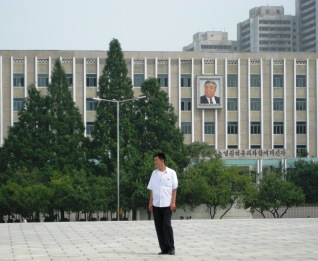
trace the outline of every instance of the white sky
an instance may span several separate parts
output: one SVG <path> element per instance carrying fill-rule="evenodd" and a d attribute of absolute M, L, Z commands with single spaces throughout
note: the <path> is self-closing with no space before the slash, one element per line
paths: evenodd
<path fill-rule="evenodd" d="M 182 47 L 191 43 L 195 33 L 210 31 L 228 31 L 230 40 L 236 40 L 236 24 L 249 18 L 249 10 L 254 7 L 263 6 L 284 6 L 286 15 L 295 15 L 295 0 L 0 0 L 0 50 L 108 50 L 109 42 L 114 38 L 118 39 L 124 51 L 182 51 Z"/>

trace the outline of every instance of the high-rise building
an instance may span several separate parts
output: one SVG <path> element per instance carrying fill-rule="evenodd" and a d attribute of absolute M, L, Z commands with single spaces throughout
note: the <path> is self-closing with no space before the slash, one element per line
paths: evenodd
<path fill-rule="evenodd" d="M 299 48 L 299 30 L 297 16 L 287 15 L 284 14 L 284 7 L 280 6 L 262 6 L 260 7 L 255 7 L 249 11 L 249 19 L 238 24 L 237 27 L 237 35 L 238 47 L 240 52 L 296 52 Z"/>
<path fill-rule="evenodd" d="M 296 0 L 296 15 L 299 20 L 300 41 L 300 46 L 299 51 L 308 52 L 318 52 L 318 37 L 317 39 L 318 33 L 318 0 Z"/>
<path fill-rule="evenodd" d="M 207 32 L 199 32 L 193 35 L 193 43 L 185 47 L 183 47 L 183 51 L 197 51 L 218 52 L 236 52 L 237 50 L 237 43 L 236 41 L 228 40 L 228 34 L 227 32 L 215 31 L 209 31 Z"/>

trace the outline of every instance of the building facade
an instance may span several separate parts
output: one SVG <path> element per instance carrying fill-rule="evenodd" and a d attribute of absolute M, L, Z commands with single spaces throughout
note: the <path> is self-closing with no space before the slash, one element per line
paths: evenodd
<path fill-rule="evenodd" d="M 318 53 L 230 53 L 179 52 L 123 52 L 136 96 L 141 94 L 141 85 L 144 80 L 151 77 L 158 77 L 162 90 L 166 91 L 178 117 L 178 125 L 184 133 L 186 143 L 191 143 L 195 141 L 206 142 L 218 150 L 262 150 L 285 149 L 285 158 L 295 158 L 301 154 L 316 158 L 318 154 L 318 114 L 317 110 L 318 98 L 317 84 L 318 70 Z M 86 136 L 93 130 L 97 103 L 92 98 L 97 96 L 98 86 L 98 79 L 102 72 L 106 59 L 106 52 L 102 51 L 0 51 L 0 140 L 1 146 L 7 136 L 8 128 L 18 121 L 18 111 L 23 108 L 28 86 L 35 83 L 36 87 L 44 94 L 46 93 L 55 59 L 61 59 L 66 72 L 73 97 L 83 117 L 86 127 Z M 219 98 L 219 104 L 203 104 L 200 99 L 204 92 L 204 84 L 207 79 L 217 83 L 216 94 Z"/>
<path fill-rule="evenodd" d="M 215 31 L 210 31 L 206 32 L 199 32 L 193 35 L 193 42 L 187 46 L 183 47 L 183 51 L 197 51 L 218 52 L 237 52 L 237 41 L 233 41 L 228 39 L 228 34 L 227 32 Z"/>
<path fill-rule="evenodd" d="M 259 7 L 255 7 L 249 11 L 249 19 L 242 22 L 237 25 L 237 38 L 239 51 L 244 52 L 297 52 L 299 49 L 299 31 L 298 20 L 296 16 L 288 15 L 284 15 L 284 8 L 281 6 L 263 6 Z"/>
<path fill-rule="evenodd" d="M 317 37 L 318 33 L 318 2 L 315 0 L 296 0 L 296 17 L 298 17 L 299 21 L 300 37 L 299 50 L 305 52 L 318 52 L 318 41 Z"/>

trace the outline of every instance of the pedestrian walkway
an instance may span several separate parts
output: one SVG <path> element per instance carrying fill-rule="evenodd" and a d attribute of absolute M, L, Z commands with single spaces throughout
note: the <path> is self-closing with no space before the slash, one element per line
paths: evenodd
<path fill-rule="evenodd" d="M 51 260 L 55 261 L 64 260 L 111 260 L 185 260 L 189 261 L 204 260 L 236 260 L 252 261 L 259 260 L 263 261 L 270 260 L 288 261 L 293 260 L 305 261 L 318 260 L 318 219 L 235 219 L 213 220 L 173 220 L 173 225 L 175 238 L 176 256 L 165 255 L 158 256 L 159 249 L 155 232 L 153 221 L 125 221 L 46 223 L 24 223 L 0 224 L 0 260 L 35 260 L 42 261 Z"/>

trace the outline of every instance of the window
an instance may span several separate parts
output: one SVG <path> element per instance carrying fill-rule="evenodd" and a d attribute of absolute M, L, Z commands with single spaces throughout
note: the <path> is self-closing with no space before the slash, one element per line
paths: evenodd
<path fill-rule="evenodd" d="M 48 87 L 49 79 L 49 75 L 47 74 L 38 74 L 38 87 Z"/>
<path fill-rule="evenodd" d="M 191 111 L 191 98 L 181 98 L 181 111 Z"/>
<path fill-rule="evenodd" d="M 205 122 L 204 125 L 204 134 L 215 134 L 215 122 Z"/>
<path fill-rule="evenodd" d="M 96 111 L 97 105 L 97 101 L 92 99 L 93 98 L 87 98 L 86 101 L 86 110 L 89 111 Z"/>
<path fill-rule="evenodd" d="M 24 103 L 25 99 L 23 98 L 14 98 L 13 101 L 13 111 L 17 111 L 16 112 L 20 111 L 24 109 Z"/>
<path fill-rule="evenodd" d="M 305 111 L 306 109 L 306 98 L 296 98 L 296 110 L 299 111 Z"/>
<path fill-rule="evenodd" d="M 284 134 L 284 126 L 283 122 L 274 122 L 273 129 L 273 133 L 276 134 Z"/>
<path fill-rule="evenodd" d="M 95 74 L 86 74 L 86 87 L 96 87 L 97 85 L 97 75 Z"/>
<path fill-rule="evenodd" d="M 228 145 L 227 148 L 230 149 L 238 149 L 238 145 Z"/>
<path fill-rule="evenodd" d="M 284 145 L 280 145 L 276 144 L 278 145 L 274 145 L 274 149 L 284 149 Z"/>
<path fill-rule="evenodd" d="M 143 74 L 134 74 L 134 86 L 137 87 L 141 87 L 145 79 L 145 75 Z"/>
<path fill-rule="evenodd" d="M 168 74 L 158 74 L 157 76 L 158 82 L 159 80 L 160 87 L 168 87 Z"/>
<path fill-rule="evenodd" d="M 251 74 L 250 77 L 250 87 L 261 87 L 261 76 L 258 74 Z"/>
<path fill-rule="evenodd" d="M 185 134 L 191 134 L 192 132 L 192 126 L 191 122 L 181 122 L 181 131 Z"/>
<path fill-rule="evenodd" d="M 284 87 L 284 76 L 282 75 L 273 75 L 273 87 Z"/>
<path fill-rule="evenodd" d="M 276 111 L 283 111 L 284 109 L 284 102 L 283 98 L 274 98 L 273 101 L 273 110 Z"/>
<path fill-rule="evenodd" d="M 66 74 L 66 75 L 68 86 L 72 86 L 73 84 L 73 75 L 71 74 Z"/>
<path fill-rule="evenodd" d="M 191 87 L 191 74 L 181 74 L 181 87 Z"/>
<path fill-rule="evenodd" d="M 237 111 L 238 109 L 238 99 L 236 98 L 228 98 L 227 101 L 227 109 L 230 111 Z"/>
<path fill-rule="evenodd" d="M 306 134 L 306 122 L 300 121 L 299 120 L 296 124 L 296 133 L 299 134 Z"/>
<path fill-rule="evenodd" d="M 238 87 L 238 75 L 236 74 L 228 74 L 227 77 L 227 86 L 230 87 Z"/>
<path fill-rule="evenodd" d="M 94 130 L 94 122 L 86 122 L 86 134 L 90 134 L 91 135 Z"/>
<path fill-rule="evenodd" d="M 260 111 L 261 109 L 261 99 L 259 98 L 251 98 L 250 101 L 250 110 L 253 111 Z"/>
<path fill-rule="evenodd" d="M 13 86 L 16 87 L 24 87 L 24 74 L 14 74 L 13 77 Z"/>
<path fill-rule="evenodd" d="M 297 151 L 297 155 L 300 156 L 307 156 L 308 154 L 307 150 L 307 146 L 305 145 L 297 145 L 296 149 Z"/>
<path fill-rule="evenodd" d="M 251 149 L 261 149 L 261 145 L 251 145 Z"/>
<path fill-rule="evenodd" d="M 237 134 L 238 132 L 238 122 L 228 122 L 228 134 Z"/>
<path fill-rule="evenodd" d="M 306 87 L 306 75 L 296 75 L 296 87 Z"/>
<path fill-rule="evenodd" d="M 261 134 L 261 123 L 259 122 L 251 122 L 250 129 L 251 134 Z"/>

